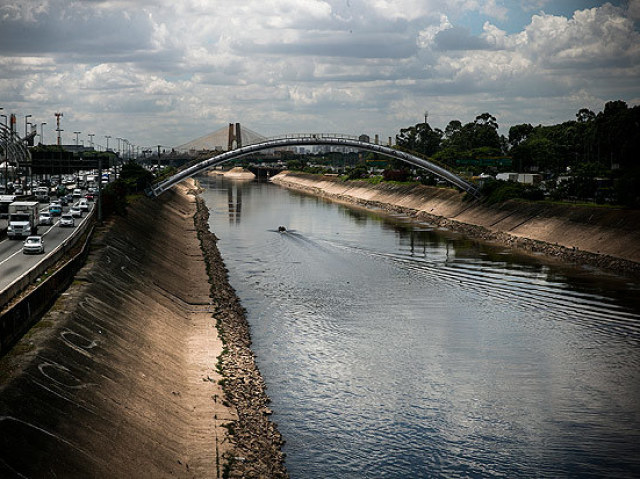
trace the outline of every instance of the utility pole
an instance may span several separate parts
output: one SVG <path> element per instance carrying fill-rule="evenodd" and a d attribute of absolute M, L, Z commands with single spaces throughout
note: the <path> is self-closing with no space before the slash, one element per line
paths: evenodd
<path fill-rule="evenodd" d="M 102 156 L 99 156 L 98 159 L 98 221 L 100 226 L 102 226 L 102 219 L 103 221 L 102 214 Z"/>
<path fill-rule="evenodd" d="M 424 116 L 425 120 L 424 125 L 425 125 L 424 130 L 424 138 L 422 138 L 423 142 L 423 153 L 426 157 L 427 139 L 427 134 L 428 120 L 429 112 L 425 109 Z"/>
<path fill-rule="evenodd" d="M 61 132 L 65 131 L 60 128 L 60 119 L 63 115 L 63 113 L 56 112 L 54 115 L 56 116 L 56 120 L 57 126 L 56 130 L 58 134 L 57 139 L 57 145 L 61 147 Z"/>

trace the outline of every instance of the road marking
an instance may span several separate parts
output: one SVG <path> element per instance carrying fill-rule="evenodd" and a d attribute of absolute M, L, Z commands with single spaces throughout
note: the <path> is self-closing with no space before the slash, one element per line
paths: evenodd
<path fill-rule="evenodd" d="M 8 261 L 12 258 L 20 253 L 22 253 L 22 247 L 15 252 L 1 261 L 0 262 L 0 266 L 7 262 Z M 59 221 L 59 220 L 52 225 L 51 225 L 49 229 L 44 232 L 41 236 L 43 237 L 50 233 L 53 228 L 58 225 Z M 45 253 L 45 257 L 49 254 L 47 253 L 46 255 Z M 4 240 L 8 242 L 8 239 Z"/>
<path fill-rule="evenodd" d="M 22 248 L 20 248 L 20 249 L 11 255 L 9 256 L 5 259 L 1 261 L 0 262 L 0 266 L 6 262 L 8 261 L 15 256 L 20 253 L 22 253 Z"/>

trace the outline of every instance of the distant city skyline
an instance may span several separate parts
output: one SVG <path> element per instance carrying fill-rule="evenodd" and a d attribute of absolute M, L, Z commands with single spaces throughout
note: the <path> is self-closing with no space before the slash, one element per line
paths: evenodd
<path fill-rule="evenodd" d="M 467 123 L 486 111 L 496 117 L 504 135 L 514 123 L 553 124 L 574 119 L 579 108 L 601 111 L 607 101 L 622 99 L 632 106 L 640 103 L 640 0 L 602 1 L 574 0 L 452 0 L 444 4 L 432 0 L 249 0 L 241 2 L 96 0 L 88 2 L 14 0 L 0 3 L 0 106 L 2 115 L 17 114 L 17 132 L 24 134 L 25 115 L 50 144 L 57 139 L 55 112 L 62 112 L 63 144 L 88 144 L 90 132 L 96 145 L 115 147 L 116 140 L 125 138 L 134 145 L 171 147 L 189 142 L 235 122 L 268 136 L 291 132 L 330 132 L 381 137 L 385 142 L 402 128 L 424 121 L 425 110 L 431 125 L 443 129 L 451 119 Z"/>

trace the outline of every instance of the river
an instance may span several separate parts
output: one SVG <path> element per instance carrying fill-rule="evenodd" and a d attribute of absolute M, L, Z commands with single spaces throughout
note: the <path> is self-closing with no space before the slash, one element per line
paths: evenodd
<path fill-rule="evenodd" d="M 292 478 L 451 478 L 486 477 L 524 478 L 593 477 L 640 477 L 640 284 L 599 271 L 551 264 L 498 247 L 485 245 L 404 218 L 363 211 L 262 183 L 229 181 L 202 175 L 203 197 L 210 209 L 210 227 L 219 239 L 218 245 L 252 328 L 253 348 L 272 401 L 273 417 L 286 441 L 287 467 Z M 278 225 L 287 226 L 287 233 L 278 233 Z"/>

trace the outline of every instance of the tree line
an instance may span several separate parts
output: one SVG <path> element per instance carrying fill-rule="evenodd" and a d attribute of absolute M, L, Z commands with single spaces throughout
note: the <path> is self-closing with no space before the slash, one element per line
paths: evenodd
<path fill-rule="evenodd" d="M 489 113 L 478 115 L 473 122 L 463 124 L 458 120 L 451 120 L 444 130 L 433 128 L 426 122 L 403 128 L 396 136 L 396 146 L 408 149 L 457 170 L 464 169 L 467 173 L 478 174 L 484 171 L 493 173 L 509 171 L 539 173 L 546 182 L 546 195 L 556 199 L 574 199 L 623 204 L 636 207 L 640 206 L 640 161 L 637 156 L 640 151 L 640 106 L 629 107 L 623 100 L 606 102 L 603 111 L 596 113 L 588 109 L 580 109 L 573 120 L 550 126 L 534 126 L 527 123 L 511 126 L 507 137 L 499 133 L 499 126 L 495 117 Z"/>

